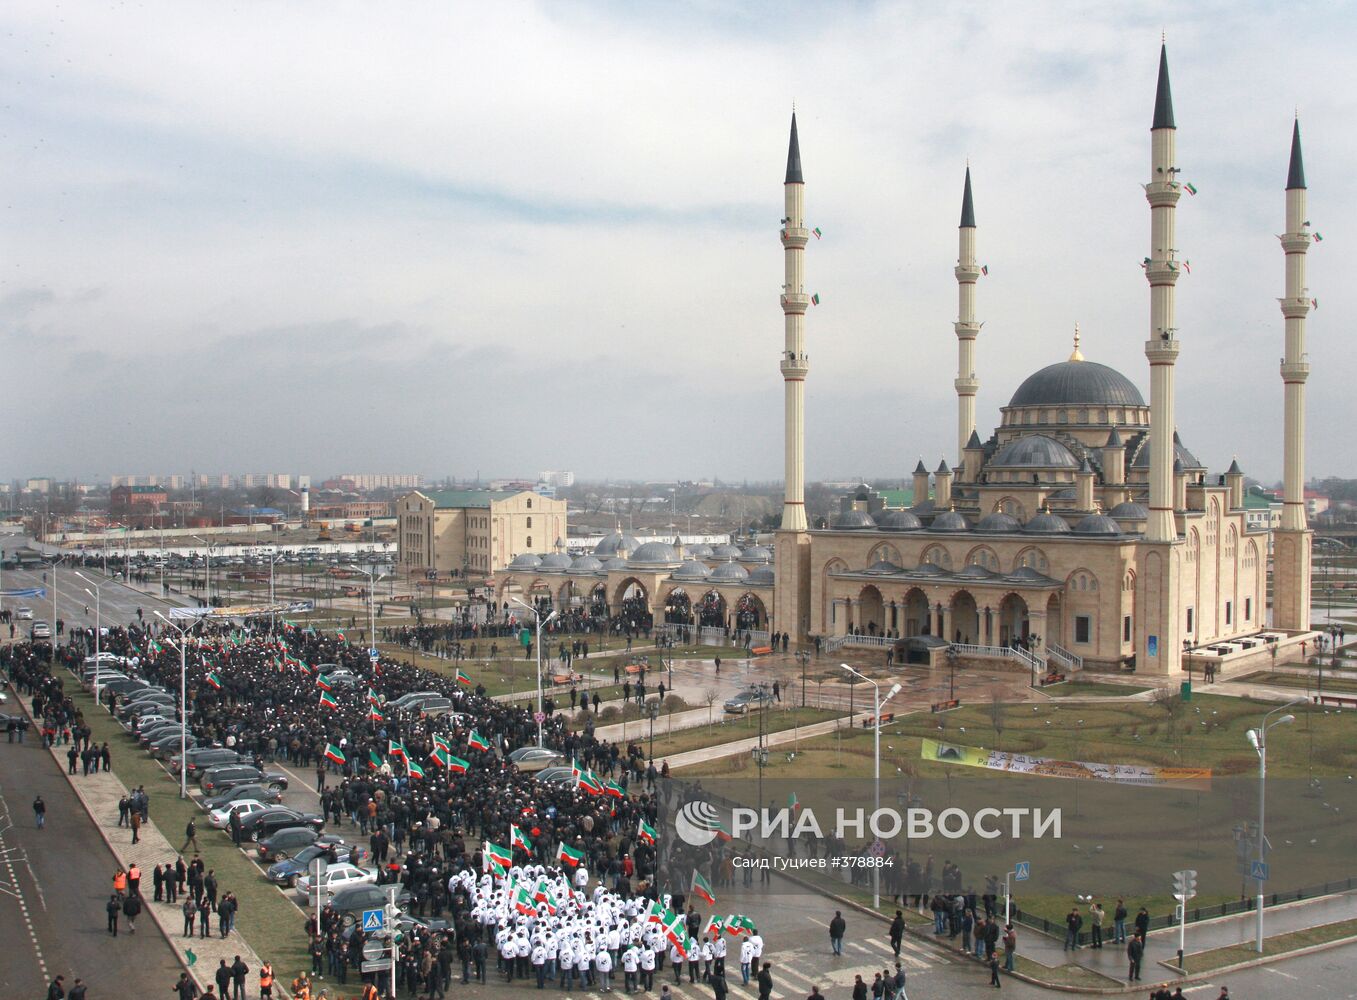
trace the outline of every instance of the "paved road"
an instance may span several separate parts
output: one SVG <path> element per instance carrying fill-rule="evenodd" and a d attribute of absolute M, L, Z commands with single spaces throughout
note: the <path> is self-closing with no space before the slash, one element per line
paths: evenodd
<path fill-rule="evenodd" d="M 165 995 L 181 969 L 174 952 L 149 917 L 139 921 L 137 935 L 121 934 L 115 941 L 107 935 L 104 905 L 116 862 L 55 763 L 36 743 L 10 744 L 0 741 L 0 890 L 0 928 L 4 928 L 4 958 L 0 963 L 0 996 L 21 1000 L 45 996 L 49 978 L 64 973 L 68 987 L 78 975 L 90 985 L 90 996 L 97 998 Z M 36 830 L 30 803 L 40 794 L 49 807 L 46 830 Z"/>

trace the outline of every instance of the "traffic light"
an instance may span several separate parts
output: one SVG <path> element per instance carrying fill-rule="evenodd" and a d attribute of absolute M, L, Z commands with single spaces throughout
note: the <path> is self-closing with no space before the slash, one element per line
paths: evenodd
<path fill-rule="evenodd" d="M 1174 873 L 1174 897 L 1183 902 L 1195 897 L 1197 893 L 1197 870 L 1188 869 L 1179 871 Z"/>

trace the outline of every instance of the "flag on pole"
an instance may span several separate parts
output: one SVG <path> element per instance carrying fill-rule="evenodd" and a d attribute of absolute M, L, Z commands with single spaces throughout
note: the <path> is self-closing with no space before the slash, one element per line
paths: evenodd
<path fill-rule="evenodd" d="M 384 715 L 377 706 L 373 705 L 369 707 L 367 715 L 368 720 L 377 722 L 384 721 Z"/>
<path fill-rule="evenodd" d="M 1190 261 L 1185 260 L 1181 263 L 1183 263 L 1183 268 L 1186 273 L 1191 273 L 1190 266 Z"/>
<path fill-rule="evenodd" d="M 577 787 L 582 789 L 590 794 L 599 795 L 603 793 L 603 787 L 597 776 L 590 769 L 579 773 L 577 780 Z"/>
<path fill-rule="evenodd" d="M 608 780 L 604 786 L 604 792 L 608 795 L 620 799 L 625 797 L 625 791 L 616 781 Z"/>
<path fill-rule="evenodd" d="M 346 763 L 346 756 L 340 748 L 332 744 L 327 744 L 324 753 L 325 758 L 330 761 L 341 766 Z"/>
<path fill-rule="evenodd" d="M 650 844 L 654 844 L 658 838 L 655 829 L 651 826 L 642 818 L 639 822 L 638 834 L 638 838 L 643 841 Z"/>
<path fill-rule="evenodd" d="M 347 644 L 347 640 L 345 635 L 343 631 L 337 631 L 336 636 L 339 641 Z"/>
<path fill-rule="evenodd" d="M 811 296 L 811 300 L 812 304 L 818 306 L 820 303 L 820 297 L 818 293 L 816 293 Z"/>
<path fill-rule="evenodd" d="M 801 808 L 801 804 L 795 792 L 793 791 L 788 796 L 788 808 L 795 812 Z"/>
<path fill-rule="evenodd" d="M 562 842 L 559 847 L 557 856 L 557 860 L 574 867 L 584 860 L 584 852 L 572 848 Z"/>
<path fill-rule="evenodd" d="M 366 695 L 368 703 L 374 705 L 379 704 L 381 700 L 373 688 L 369 687 Z"/>
<path fill-rule="evenodd" d="M 709 905 L 715 905 L 716 901 L 709 882 L 695 867 L 692 873 L 690 888 L 691 894 L 702 899 Z"/>
<path fill-rule="evenodd" d="M 988 265 L 982 265 L 981 270 L 982 275 L 988 276 Z"/>
<path fill-rule="evenodd" d="M 688 941 L 686 921 L 682 915 L 675 914 L 672 920 L 663 925 L 665 935 L 674 947 L 686 957 Z"/>
<path fill-rule="evenodd" d="M 815 227 L 812 231 L 814 235 L 818 240 L 822 238 L 822 231 L 819 227 Z"/>
<path fill-rule="evenodd" d="M 398 741 L 388 740 L 388 755 L 404 760 L 407 760 L 407 753 L 402 743 Z"/>
<path fill-rule="evenodd" d="M 446 754 L 446 766 L 449 772 L 454 773 L 465 773 L 469 768 L 469 762 L 461 758 L 450 754 Z"/>
<path fill-rule="evenodd" d="M 526 852 L 531 853 L 532 849 L 531 843 L 521 828 L 511 823 L 510 830 L 511 849 L 515 847 L 520 848 Z"/>
<path fill-rule="evenodd" d="M 487 869 L 497 877 L 502 878 L 507 875 L 508 869 L 503 865 L 498 862 L 491 859 L 492 860 L 488 860 Z"/>
<path fill-rule="evenodd" d="M 317 677 L 315 685 L 322 690 L 327 691 L 332 691 L 332 686 L 328 678 L 324 673 L 320 673 Z"/>
<path fill-rule="evenodd" d="M 514 896 L 514 907 L 517 912 L 527 915 L 535 915 L 536 908 L 533 902 L 532 896 L 526 888 L 520 885 L 515 891 Z"/>
<path fill-rule="evenodd" d="M 450 752 L 451 748 L 451 743 L 446 737 L 440 734 L 433 734 L 433 742 L 436 748 Z"/>
<path fill-rule="evenodd" d="M 378 769 L 382 766 L 383 762 L 377 753 L 373 750 L 369 750 L 369 769 Z"/>
<path fill-rule="evenodd" d="M 221 689 L 222 684 L 218 675 L 214 672 L 209 672 L 205 678 L 206 683 L 215 689 Z"/>
<path fill-rule="evenodd" d="M 322 692 L 319 699 L 319 708 L 337 709 L 339 707 L 337 702 L 326 692 Z"/>
<path fill-rule="evenodd" d="M 734 936 L 742 934 L 752 934 L 756 929 L 755 925 L 751 919 L 744 915 L 733 914 L 726 916 L 725 923 L 726 932 Z"/>
<path fill-rule="evenodd" d="M 1316 309 L 1318 308 L 1318 302 L 1317 297 L 1311 300 L 1312 307 Z"/>
<path fill-rule="evenodd" d="M 1195 196 L 1198 192 L 1198 190 L 1194 184 L 1189 182 L 1184 185 L 1184 187 L 1190 195 Z"/>
<path fill-rule="evenodd" d="M 472 679 L 459 668 L 458 667 L 455 678 L 456 682 L 465 686 L 470 687 L 472 686 Z"/>
<path fill-rule="evenodd" d="M 412 760 L 406 760 L 407 771 L 412 778 L 425 778 L 425 773 L 422 767 L 416 762 Z"/>
<path fill-rule="evenodd" d="M 725 931 L 725 918 L 714 914 L 708 918 L 702 932 L 704 936 L 713 935 L 718 936 Z"/>
<path fill-rule="evenodd" d="M 1320 242 L 1323 240 L 1323 236 L 1318 232 L 1313 233 L 1313 238 L 1314 242 Z"/>
<path fill-rule="evenodd" d="M 468 746 L 474 749 L 485 751 L 489 751 L 490 745 L 477 731 L 473 729 L 468 738 Z"/>
<path fill-rule="evenodd" d="M 512 850 L 485 840 L 485 853 L 487 858 L 501 864 L 507 868 L 513 864 Z"/>

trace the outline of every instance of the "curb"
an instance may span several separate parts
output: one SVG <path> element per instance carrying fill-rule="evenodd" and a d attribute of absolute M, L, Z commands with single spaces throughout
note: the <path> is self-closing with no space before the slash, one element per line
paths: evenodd
<path fill-rule="evenodd" d="M 1177 981 L 1188 982 L 1270 964 L 1278 960 L 1287 960 L 1350 944 L 1357 943 L 1357 935 L 1351 935 L 1346 937 L 1324 942 L 1276 955 L 1269 955 L 1191 975 Z"/>

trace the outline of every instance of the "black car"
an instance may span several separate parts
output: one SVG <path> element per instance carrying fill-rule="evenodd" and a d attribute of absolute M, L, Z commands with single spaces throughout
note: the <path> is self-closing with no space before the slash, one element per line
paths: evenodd
<path fill-rule="evenodd" d="M 187 753 L 188 763 L 188 774 L 191 779 L 197 780 L 206 769 L 223 764 L 244 763 L 242 756 L 236 752 L 222 747 L 199 747 Z M 171 760 L 171 771 L 177 775 L 179 769 L 179 760 Z"/>
<path fill-rule="evenodd" d="M 242 818 L 242 830 L 250 839 L 258 841 L 266 839 L 276 831 L 289 827 L 308 827 L 318 832 L 324 827 L 324 819 L 320 814 L 304 813 L 284 806 L 274 806 Z"/>
<path fill-rule="evenodd" d="M 199 742 L 196 737 L 189 735 L 182 739 L 177 731 L 158 738 L 150 744 L 149 751 L 154 758 L 162 759 L 173 754 L 178 754 L 183 747 L 191 749 L 196 747 Z"/>
<path fill-rule="evenodd" d="M 265 863 L 272 863 L 285 860 L 315 845 L 320 837 L 318 831 L 309 826 L 299 825 L 285 825 L 259 840 L 257 846 L 258 860 Z"/>
<path fill-rule="evenodd" d="M 240 784 L 252 783 L 256 784 L 275 785 L 283 789 L 287 789 L 287 778 L 282 772 L 264 772 L 252 765 L 240 763 L 234 764 L 227 763 L 210 767 L 203 771 L 198 784 L 205 795 L 210 795 Z"/>
<path fill-rule="evenodd" d="M 388 891 L 386 886 L 377 886 L 372 883 L 342 888 L 331 898 L 331 904 L 341 915 L 343 925 L 348 928 L 357 922 L 363 910 L 384 908 L 388 901 Z M 408 889 L 401 888 L 397 894 L 396 905 L 403 910 L 408 907 L 413 896 Z"/>
<path fill-rule="evenodd" d="M 282 801 L 282 788 L 250 783 L 232 787 L 220 793 L 204 799 L 201 803 L 202 807 L 210 812 L 239 799 L 254 799 L 267 804 L 275 804 Z"/>

